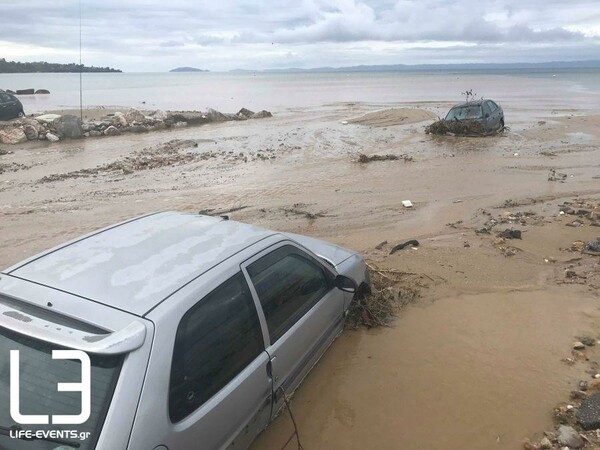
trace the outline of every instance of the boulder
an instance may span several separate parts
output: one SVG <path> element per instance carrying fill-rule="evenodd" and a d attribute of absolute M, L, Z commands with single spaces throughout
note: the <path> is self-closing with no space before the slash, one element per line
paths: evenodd
<path fill-rule="evenodd" d="M 592 395 L 583 401 L 576 414 L 576 417 L 579 424 L 584 430 L 592 430 L 600 428 L 600 393 Z"/>
<path fill-rule="evenodd" d="M 32 95 L 35 93 L 35 89 L 31 88 L 29 89 L 17 90 L 16 93 L 16 95 Z"/>
<path fill-rule="evenodd" d="M 252 117 L 252 116 L 256 113 L 246 108 L 242 108 L 237 114 L 238 117 L 247 119 Z"/>
<path fill-rule="evenodd" d="M 272 113 L 268 111 L 264 110 L 257 112 L 252 115 L 251 118 L 255 119 L 266 118 L 272 117 Z"/>
<path fill-rule="evenodd" d="M 49 91 L 45 89 L 39 89 L 35 91 L 35 94 L 50 94 L 50 91 Z"/>
<path fill-rule="evenodd" d="M 104 135 L 109 136 L 116 136 L 121 134 L 121 131 L 117 128 L 116 127 L 111 125 L 112 126 L 110 126 L 104 130 Z"/>
<path fill-rule="evenodd" d="M 28 140 L 26 135 L 22 128 L 16 127 L 7 127 L 0 129 L 0 143 L 7 144 L 17 144 L 25 142 Z"/>
<path fill-rule="evenodd" d="M 43 123 L 51 123 L 55 120 L 61 117 L 60 115 L 56 114 L 45 114 L 38 116 L 35 118 L 38 122 Z"/>
<path fill-rule="evenodd" d="M 168 115 L 165 111 L 161 110 L 155 110 L 148 116 L 155 120 L 163 121 L 167 119 L 168 119 Z"/>
<path fill-rule="evenodd" d="M 201 117 L 209 122 L 216 122 L 227 121 L 228 117 L 224 114 L 218 111 L 213 109 L 210 109 Z"/>
<path fill-rule="evenodd" d="M 558 434 L 557 441 L 562 445 L 567 446 L 572 449 L 578 449 L 584 447 L 584 441 L 576 430 L 570 426 L 560 425 L 558 429 Z"/>
<path fill-rule="evenodd" d="M 61 138 L 77 139 L 83 137 L 83 132 L 81 119 L 79 117 L 72 115 L 64 115 L 52 121 L 52 126 L 56 132 Z"/>
<path fill-rule="evenodd" d="M 92 137 L 97 137 L 102 135 L 102 132 L 95 130 L 90 130 L 89 132 L 89 136 Z"/>
<path fill-rule="evenodd" d="M 49 132 L 47 132 L 45 136 L 48 141 L 52 142 L 56 142 L 60 141 L 60 137 L 53 133 Z"/>
<path fill-rule="evenodd" d="M 128 122 L 123 113 L 119 112 L 115 112 L 115 113 L 111 120 L 110 121 L 110 125 L 116 127 L 126 127 L 128 126 Z"/>
<path fill-rule="evenodd" d="M 37 128 L 30 124 L 28 124 L 23 127 L 23 130 L 28 140 L 37 140 L 39 136 L 39 132 Z"/>
<path fill-rule="evenodd" d="M 143 123 L 145 119 L 145 115 L 138 110 L 134 108 L 130 108 L 124 115 L 126 121 L 130 124 L 134 122 Z"/>
<path fill-rule="evenodd" d="M 185 127 L 189 124 L 187 122 L 183 121 L 177 121 L 179 122 L 175 122 L 173 125 L 174 128 L 180 128 Z"/>

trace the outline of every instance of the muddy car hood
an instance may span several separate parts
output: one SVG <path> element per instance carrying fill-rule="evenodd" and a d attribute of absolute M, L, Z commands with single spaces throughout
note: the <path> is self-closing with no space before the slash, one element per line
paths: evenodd
<path fill-rule="evenodd" d="M 356 252 L 344 248 L 318 239 L 292 233 L 281 233 L 304 246 L 320 257 L 330 262 L 335 266 L 337 266 L 352 256 L 356 254 Z"/>

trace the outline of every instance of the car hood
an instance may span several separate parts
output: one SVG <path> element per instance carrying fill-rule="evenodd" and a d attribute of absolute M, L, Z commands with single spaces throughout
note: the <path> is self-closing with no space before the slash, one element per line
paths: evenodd
<path fill-rule="evenodd" d="M 335 266 L 337 266 L 347 259 L 356 254 L 354 251 L 314 238 L 292 233 L 282 233 L 282 234 L 299 243 L 314 253 L 318 256 L 327 260 Z"/>

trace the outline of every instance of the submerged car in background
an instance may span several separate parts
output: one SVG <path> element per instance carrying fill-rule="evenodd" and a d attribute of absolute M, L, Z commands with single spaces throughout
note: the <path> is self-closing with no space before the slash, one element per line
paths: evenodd
<path fill-rule="evenodd" d="M 90 234 L 33 257 L 0 273 L 0 405 L 10 404 L 13 350 L 20 352 L 20 404 L 0 408 L 0 448 L 9 450 L 104 449 L 166 450 L 207 449 L 245 449 L 279 412 L 290 395 L 343 329 L 344 317 L 355 295 L 369 291 L 369 277 L 363 257 L 352 251 L 309 237 L 272 231 L 221 218 L 165 211 L 140 217 Z M 61 392 L 61 382 L 82 380 L 91 371 L 91 402 L 85 422 L 57 422 L 52 418 L 52 425 L 19 425 L 12 408 L 27 416 L 75 418 L 84 413 L 83 392 Z M 69 439 L 34 435 L 34 439 L 9 437 L 16 429 L 74 430 L 79 434 Z M 77 350 L 84 358 L 54 361 L 56 349 Z M 87 439 L 76 438 L 86 432 Z"/>
<path fill-rule="evenodd" d="M 0 120 L 10 120 L 16 118 L 25 116 L 22 103 L 13 95 L 5 92 L 0 92 Z"/>
<path fill-rule="evenodd" d="M 502 109 L 498 104 L 491 100 L 483 100 L 471 101 L 454 106 L 448 113 L 444 121 L 445 123 L 474 121 L 480 123 L 485 133 L 492 133 L 503 129 L 505 125 L 504 117 L 504 113 Z"/>

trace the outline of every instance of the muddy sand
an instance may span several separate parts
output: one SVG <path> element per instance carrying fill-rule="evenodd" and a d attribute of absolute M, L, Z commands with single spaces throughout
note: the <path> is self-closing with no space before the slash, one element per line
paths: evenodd
<path fill-rule="evenodd" d="M 600 337 L 600 312 L 598 308 L 599 256 L 581 252 L 584 243 L 600 236 L 594 213 L 600 198 L 600 115 L 584 115 L 575 110 L 553 115 L 551 111 L 511 111 L 518 120 L 506 119 L 511 131 L 487 138 L 438 137 L 425 135 L 424 127 L 445 112 L 446 104 L 377 104 L 351 103 L 282 111 L 267 121 L 231 122 L 170 131 L 47 144 L 39 141 L 5 148 L 0 153 L 0 263 L 4 268 L 35 253 L 92 230 L 153 210 L 178 210 L 229 215 L 232 219 L 323 238 L 360 251 L 372 265 L 405 278 L 419 296 L 400 312 L 390 328 L 345 330 L 293 396 L 292 405 L 304 449 L 520 449 L 524 438 L 540 440 L 543 431 L 553 429 L 553 407 L 565 401 L 580 380 L 588 379 L 598 357 L 596 347 L 586 350 L 589 361 L 568 362 L 573 341 L 580 335 Z M 285 412 L 260 436 L 253 449 L 282 449 L 293 428 Z M 396 155 L 400 158 L 360 163 L 359 155 Z M 421 245 L 388 254 L 393 246 L 412 238 Z M 495 235 L 505 229 L 522 231 L 520 240 Z M 551 168 L 566 175 L 558 181 L 548 181 Z M 413 208 L 403 208 L 402 200 L 412 200 Z"/>

